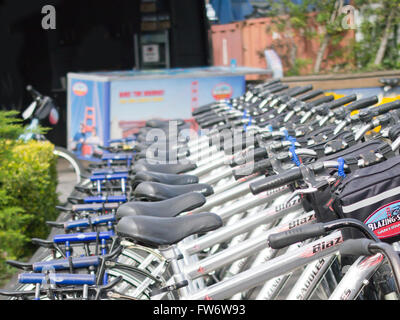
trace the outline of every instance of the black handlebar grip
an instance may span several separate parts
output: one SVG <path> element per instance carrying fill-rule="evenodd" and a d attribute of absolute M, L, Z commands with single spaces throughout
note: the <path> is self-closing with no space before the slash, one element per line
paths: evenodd
<path fill-rule="evenodd" d="M 389 112 L 391 110 L 397 109 L 400 108 L 400 99 L 398 100 L 396 100 L 376 107 L 371 110 L 376 114 L 379 115 Z"/>
<path fill-rule="evenodd" d="M 212 109 L 212 104 L 207 104 L 209 105 L 205 105 L 197 108 L 193 110 L 192 114 L 193 116 L 200 115 L 202 113 L 208 112 L 212 110 L 213 108 Z"/>
<path fill-rule="evenodd" d="M 268 88 L 265 90 L 264 90 L 258 94 L 259 97 L 263 97 L 267 95 L 275 93 L 288 89 L 290 87 L 287 85 L 277 85 L 277 86 L 272 88 Z"/>
<path fill-rule="evenodd" d="M 360 238 L 362 239 L 349 239 L 347 240 L 341 245 L 340 252 L 341 255 L 346 255 L 365 256 L 369 256 L 372 254 L 369 249 L 369 245 L 376 242 L 370 239 Z"/>
<path fill-rule="evenodd" d="M 300 170 L 297 166 L 281 174 L 269 176 L 256 182 L 250 184 L 250 188 L 251 192 L 255 195 L 260 193 L 264 191 L 280 187 L 293 182 L 297 180 L 303 178 Z"/>
<path fill-rule="evenodd" d="M 267 89 L 269 93 L 274 93 L 285 90 L 285 89 L 289 88 L 289 86 L 285 84 L 278 84 L 278 85 L 268 88 Z"/>
<path fill-rule="evenodd" d="M 284 92 L 285 95 L 289 95 L 295 92 L 301 88 L 300 86 L 297 86 L 289 88 L 285 91 L 287 92 Z"/>
<path fill-rule="evenodd" d="M 314 107 L 322 104 L 325 103 L 332 102 L 330 101 L 334 100 L 334 96 L 332 95 L 327 95 L 329 96 L 324 96 L 309 103 L 307 104 L 311 107 Z"/>
<path fill-rule="evenodd" d="M 242 139 L 242 141 L 237 142 L 232 139 L 233 140 L 225 141 L 223 146 L 225 154 L 227 154 L 227 155 L 236 153 L 241 150 L 243 150 L 249 147 L 254 145 L 256 143 L 255 139 Z"/>
<path fill-rule="evenodd" d="M 368 97 L 354 102 L 348 105 L 345 110 L 350 112 L 355 110 L 362 109 L 375 104 L 379 101 L 378 96 L 375 95 L 375 96 Z"/>
<path fill-rule="evenodd" d="M 265 88 L 278 84 L 282 83 L 281 82 L 281 80 L 279 79 L 276 79 L 269 81 L 265 83 L 260 84 L 258 87 L 259 88 Z"/>
<path fill-rule="evenodd" d="M 313 90 L 309 92 L 308 92 L 297 97 L 296 99 L 300 101 L 304 101 L 309 100 L 318 96 L 324 93 L 323 92 L 322 90 Z"/>
<path fill-rule="evenodd" d="M 289 95 L 291 97 L 297 96 L 304 93 L 309 91 L 313 89 L 313 85 L 305 85 L 307 86 L 298 87 L 292 91 Z"/>
<path fill-rule="evenodd" d="M 356 94 L 352 94 L 335 100 L 331 102 L 326 105 L 329 109 L 333 109 L 339 107 L 356 100 L 357 98 Z"/>
<path fill-rule="evenodd" d="M 27 85 L 26 88 L 26 90 L 30 93 L 35 97 L 39 97 L 42 95 L 39 92 L 34 89 L 31 85 Z"/>
<path fill-rule="evenodd" d="M 267 149 L 265 148 L 259 147 L 261 148 L 256 148 L 252 150 L 252 152 L 247 155 L 246 155 L 245 159 L 247 163 L 248 162 L 254 159 L 256 159 L 256 160 L 261 158 L 265 158 L 268 154 Z"/>
<path fill-rule="evenodd" d="M 257 91 L 255 95 L 259 97 L 261 97 L 268 94 L 272 94 L 276 90 L 283 90 L 279 88 L 283 87 L 281 86 L 283 85 L 279 83 L 277 84 L 276 84 L 266 88 L 262 88 L 262 89 Z"/>
<path fill-rule="evenodd" d="M 244 154 L 239 154 L 233 157 L 232 162 L 232 166 L 235 166 L 255 160 L 261 159 L 266 157 L 268 153 L 266 148 L 260 148 L 262 147 L 258 148 L 252 149 Z"/>
<path fill-rule="evenodd" d="M 270 247 L 274 249 L 281 249 L 295 243 L 307 240 L 307 239 L 323 235 L 325 233 L 325 229 L 323 223 L 314 223 L 316 224 L 305 225 L 294 228 L 283 232 L 272 234 L 268 237 L 268 242 Z"/>
<path fill-rule="evenodd" d="M 395 141 L 400 135 L 400 124 L 395 124 L 397 125 L 392 126 L 389 130 L 388 134 L 389 138 L 391 141 Z"/>
<path fill-rule="evenodd" d="M 214 119 L 210 120 L 208 120 L 208 121 L 201 124 L 201 127 L 206 128 L 204 127 L 208 127 L 218 124 L 220 122 L 224 122 L 225 124 L 225 118 L 223 117 L 215 117 Z"/>
<path fill-rule="evenodd" d="M 271 164 L 269 159 L 263 159 L 265 160 L 261 160 L 254 163 L 250 163 L 242 167 L 238 168 L 233 171 L 233 175 L 236 180 L 250 175 L 256 173 L 260 172 L 262 173 L 266 171 L 271 165 Z"/>

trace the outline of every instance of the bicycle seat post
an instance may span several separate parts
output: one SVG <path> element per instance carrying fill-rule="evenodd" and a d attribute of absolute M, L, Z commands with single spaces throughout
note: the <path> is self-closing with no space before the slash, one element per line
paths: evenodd
<path fill-rule="evenodd" d="M 182 255 L 176 245 L 171 245 L 171 246 L 159 248 L 163 256 L 169 261 L 173 274 L 174 283 L 177 284 L 181 283 L 185 281 L 188 281 L 185 276 L 183 272 L 183 262 Z M 184 297 L 190 294 L 192 283 L 190 280 L 188 286 L 185 286 L 178 289 L 180 297 Z"/>

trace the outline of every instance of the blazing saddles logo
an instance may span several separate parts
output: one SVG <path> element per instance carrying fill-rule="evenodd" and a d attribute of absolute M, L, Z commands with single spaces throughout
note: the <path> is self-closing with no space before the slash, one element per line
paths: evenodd
<path fill-rule="evenodd" d="M 370 215 L 364 222 L 376 235 L 379 238 L 386 238 L 394 236 L 400 234 L 400 200 L 393 202 L 379 208 Z"/>

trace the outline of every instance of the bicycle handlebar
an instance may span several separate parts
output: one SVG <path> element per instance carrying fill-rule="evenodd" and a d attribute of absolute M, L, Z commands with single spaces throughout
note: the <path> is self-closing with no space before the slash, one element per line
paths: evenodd
<path fill-rule="evenodd" d="M 42 97 L 42 95 L 30 85 L 28 85 L 27 84 L 26 89 L 29 93 L 31 93 L 32 96 L 36 98 L 37 97 Z"/>
<path fill-rule="evenodd" d="M 302 173 L 300 167 L 294 167 L 289 170 L 284 172 L 277 175 L 272 175 L 253 183 L 249 186 L 251 191 L 254 195 L 258 194 L 264 191 L 280 187 L 287 184 L 294 182 L 297 180 L 302 179 Z M 322 162 L 316 162 L 307 166 L 307 168 L 311 170 L 315 173 L 319 172 L 326 168 L 333 168 L 337 167 L 338 163 L 334 161 L 326 161 Z"/>
<path fill-rule="evenodd" d="M 323 223 L 317 223 L 313 224 L 307 225 L 297 227 L 283 232 L 271 234 L 268 238 L 268 242 L 270 247 L 274 249 L 281 249 L 295 243 L 299 242 L 304 241 L 310 238 L 319 236 L 325 234 L 325 229 Z"/>
<path fill-rule="evenodd" d="M 358 220 L 351 218 L 344 218 L 340 219 L 322 223 L 318 223 L 300 226 L 293 229 L 278 233 L 271 234 L 268 239 L 269 246 L 274 249 L 281 249 L 289 245 L 315 237 L 321 236 L 328 232 L 347 227 L 357 229 L 363 233 L 367 240 L 374 242 L 380 242 L 379 238 L 364 224 Z"/>
<path fill-rule="evenodd" d="M 309 103 L 308 104 L 310 108 L 320 105 L 324 103 L 326 103 L 331 102 L 334 98 L 334 96 L 332 95 L 328 95 L 315 100 Z"/>
<path fill-rule="evenodd" d="M 332 101 L 324 104 L 319 107 L 312 110 L 312 112 L 316 113 L 320 113 L 321 111 L 334 109 L 338 107 L 342 106 L 351 102 L 357 99 L 357 98 L 356 94 L 351 94 L 353 95 L 346 96 Z"/>
<path fill-rule="evenodd" d="M 340 249 L 340 253 L 343 255 L 352 255 L 363 256 L 367 256 L 371 255 L 370 249 L 369 247 L 371 243 L 375 243 L 375 241 L 368 239 L 363 238 L 361 239 L 348 239 L 343 245 Z"/>
<path fill-rule="evenodd" d="M 392 110 L 400 108 L 400 100 L 396 100 L 391 102 L 383 104 L 372 109 L 370 109 L 374 114 L 379 115 L 386 113 Z"/>
<path fill-rule="evenodd" d="M 378 96 L 374 95 L 376 96 L 373 96 L 361 99 L 354 102 L 348 105 L 345 110 L 349 112 L 360 109 L 362 109 L 375 104 L 379 101 Z"/>
<path fill-rule="evenodd" d="M 289 93 L 288 94 L 289 97 L 294 97 L 307 92 L 313 89 L 313 85 L 305 85 L 307 86 L 297 87 L 296 87 Z"/>
<path fill-rule="evenodd" d="M 263 159 L 265 160 L 258 161 L 254 163 L 251 163 L 242 167 L 238 168 L 233 171 L 233 175 L 236 180 L 250 175 L 259 172 L 265 172 L 271 165 L 270 160 L 268 159 Z"/>
<path fill-rule="evenodd" d="M 312 90 L 312 91 L 305 93 L 300 96 L 296 97 L 295 99 L 299 101 L 305 101 L 316 97 L 324 93 L 323 92 L 322 90 Z"/>
<path fill-rule="evenodd" d="M 295 167 L 281 174 L 269 176 L 256 182 L 250 184 L 250 191 L 255 195 L 267 190 L 277 188 L 279 187 L 295 181 L 302 178 L 301 170 L 297 167 Z"/>

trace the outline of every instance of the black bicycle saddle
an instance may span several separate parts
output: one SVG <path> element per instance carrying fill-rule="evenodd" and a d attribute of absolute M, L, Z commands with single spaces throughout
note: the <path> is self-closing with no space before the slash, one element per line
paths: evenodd
<path fill-rule="evenodd" d="M 131 239 L 139 244 L 155 248 L 174 244 L 191 235 L 208 232 L 216 229 L 222 226 L 222 220 L 218 215 L 211 213 L 196 213 L 198 214 L 169 218 L 163 218 L 147 216 L 126 216 L 121 219 L 116 226 L 116 231 L 119 236 L 125 237 Z"/>
<path fill-rule="evenodd" d="M 206 202 L 206 198 L 200 193 L 195 192 L 191 192 L 169 199 L 155 202 L 137 201 L 128 202 L 121 205 L 117 210 L 116 214 L 117 220 L 125 216 L 135 216 L 142 215 L 146 216 L 163 217 L 173 217 L 183 212 L 186 212 L 192 210 L 201 206 Z"/>
<path fill-rule="evenodd" d="M 173 198 L 180 195 L 191 192 L 198 192 L 206 196 L 213 194 L 213 189 L 210 185 L 202 183 L 198 184 L 178 185 L 169 185 L 161 183 L 155 182 L 146 182 L 139 183 L 134 192 L 134 197 L 139 200 L 159 201 L 168 199 Z"/>

